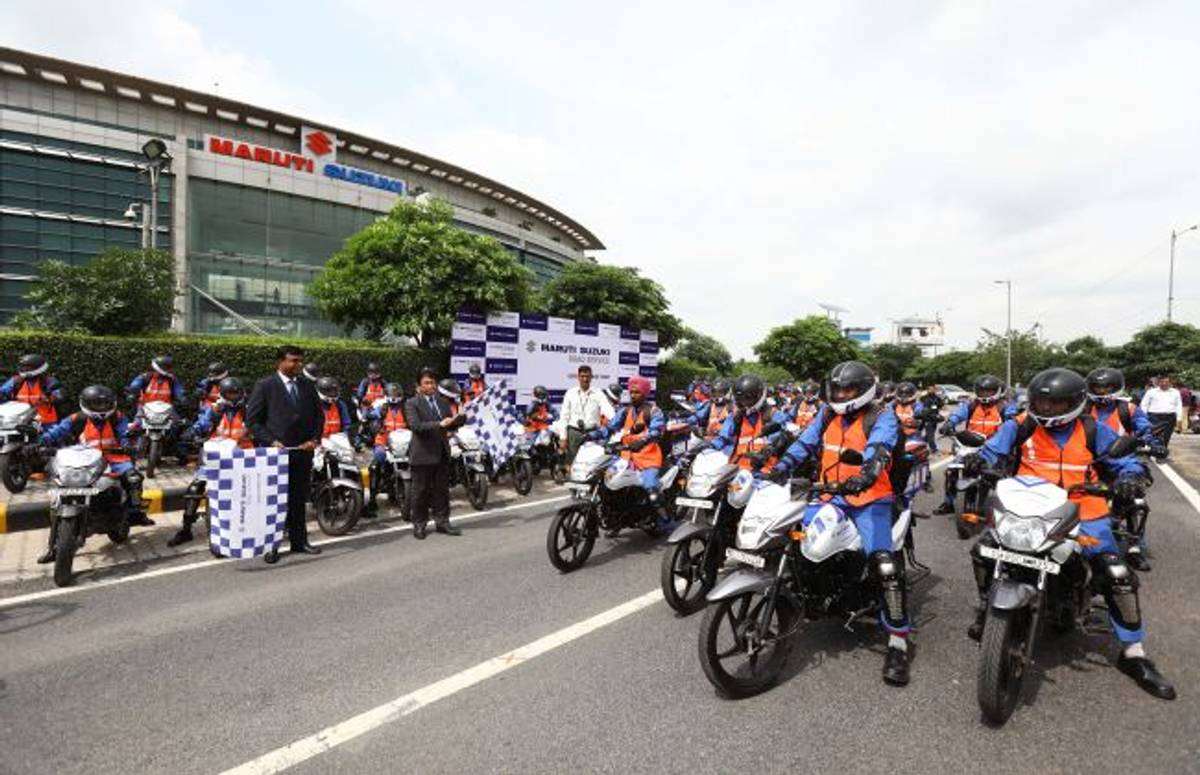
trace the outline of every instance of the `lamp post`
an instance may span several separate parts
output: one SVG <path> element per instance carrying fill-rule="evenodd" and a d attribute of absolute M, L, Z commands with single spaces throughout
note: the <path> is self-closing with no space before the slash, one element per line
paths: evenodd
<path fill-rule="evenodd" d="M 161 171 L 169 171 L 172 158 L 168 151 L 165 143 L 160 139 L 152 138 L 143 145 L 142 151 L 147 161 L 144 168 L 149 177 L 151 191 L 149 217 L 143 216 L 143 223 L 149 222 L 149 245 L 143 239 L 143 248 L 156 249 L 157 234 L 158 186 Z"/>
<path fill-rule="evenodd" d="M 149 212 L 143 203 L 138 202 L 134 202 L 129 204 L 124 214 L 125 218 L 132 221 L 140 220 L 141 236 L 141 247 L 144 251 L 150 247 L 150 225 Z"/>
<path fill-rule="evenodd" d="M 1173 295 L 1174 277 L 1175 247 L 1178 236 L 1190 231 L 1196 230 L 1200 224 L 1196 224 L 1177 232 L 1173 229 L 1171 233 L 1170 250 L 1169 277 L 1167 317 L 1167 322 L 1172 322 L 1173 318 Z"/>
<path fill-rule="evenodd" d="M 1007 296 L 1006 340 L 1007 344 L 1006 373 L 1006 386 L 1011 388 L 1012 382 L 1012 286 L 1011 279 L 1005 280 L 995 280 L 993 284 L 1002 284 L 1006 286 Z"/>

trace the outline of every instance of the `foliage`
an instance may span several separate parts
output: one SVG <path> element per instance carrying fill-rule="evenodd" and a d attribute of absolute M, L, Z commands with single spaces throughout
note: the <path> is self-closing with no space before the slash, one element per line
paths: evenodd
<path fill-rule="evenodd" d="M 1017 384 L 1027 384 L 1031 378 L 1041 371 L 1052 366 L 1061 365 L 1063 361 L 1062 349 L 1058 346 L 1044 341 L 1035 334 L 1014 332 L 1012 347 L 1012 381 Z M 975 352 L 977 374 L 987 373 L 995 375 L 1003 380 L 1006 374 L 1007 342 L 1004 336 L 988 334 L 978 344 Z"/>
<path fill-rule="evenodd" d="M 350 332 L 356 329 L 376 340 L 388 333 L 413 337 L 421 347 L 429 347 L 447 340 L 456 312 L 465 305 L 484 310 L 526 310 L 531 298 L 531 275 L 497 240 L 462 230 L 454 225 L 452 206 L 437 200 L 421 204 L 401 199 L 387 215 L 350 237 L 311 284 L 308 291 L 324 315 Z"/>
<path fill-rule="evenodd" d="M 794 378 L 819 380 L 836 364 L 843 361 L 862 357 L 857 344 L 845 337 L 836 322 L 818 315 L 812 315 L 772 329 L 764 340 L 753 348 L 762 363 L 779 367 L 787 371 Z"/>
<path fill-rule="evenodd" d="M 223 361 L 233 374 L 251 383 L 275 370 L 275 350 L 284 340 L 244 336 L 191 336 L 169 335 L 142 337 L 103 337 L 43 331 L 0 332 L 0 366 L 8 374 L 14 373 L 17 361 L 23 354 L 34 352 L 45 354 L 50 359 L 50 371 L 63 383 L 70 408 L 83 388 L 91 384 L 106 384 L 122 395 L 122 390 L 136 375 L 149 368 L 149 359 L 164 352 L 173 356 L 177 374 L 184 380 L 188 392 L 205 373 L 208 362 Z M 323 372 L 342 381 L 344 396 L 364 375 L 368 360 L 380 362 L 385 378 L 411 386 L 420 367 L 427 364 L 443 371 L 447 365 L 446 353 L 375 346 L 355 341 L 331 339 L 286 340 L 303 348 L 309 360 L 319 364 Z"/>
<path fill-rule="evenodd" d="M 910 368 L 922 355 L 920 348 L 915 345 L 899 345 L 887 343 L 882 343 L 873 346 L 867 354 L 878 375 L 881 380 L 896 381 L 902 380 Z"/>
<path fill-rule="evenodd" d="M 1130 341 L 1115 350 L 1117 364 L 1124 369 L 1127 383 L 1130 387 L 1144 383 L 1150 376 L 1169 374 L 1187 385 L 1200 385 L 1200 328 L 1185 324 L 1164 322 L 1146 327 L 1135 334 Z"/>
<path fill-rule="evenodd" d="M 794 381 L 793 375 L 787 370 L 778 366 L 765 364 L 761 362 L 739 359 L 733 366 L 730 376 L 735 378 L 745 374 L 756 374 L 769 384 L 779 384 Z M 817 381 L 819 382 L 822 375 L 818 375 Z"/>
<path fill-rule="evenodd" d="M 670 311 L 670 306 L 662 286 L 653 280 L 641 276 L 636 268 L 601 265 L 588 262 L 574 262 L 567 265 L 560 274 L 542 287 L 537 300 L 538 307 L 548 314 L 569 318 L 592 320 L 634 328 L 657 330 L 661 347 L 668 348 L 675 346 L 684 333 L 684 326 Z"/>
<path fill-rule="evenodd" d="M 687 360 L 711 369 L 718 373 L 727 374 L 733 370 L 733 359 L 728 349 L 716 339 L 689 328 L 684 327 L 682 338 L 674 349 L 672 356 Z"/>
<path fill-rule="evenodd" d="M 675 407 L 668 397 L 673 393 L 684 393 L 689 383 L 698 378 L 702 378 L 711 380 L 718 375 L 715 371 L 695 362 L 676 356 L 672 356 L 659 362 L 657 369 L 656 388 L 656 395 L 658 403 L 666 410 Z"/>
<path fill-rule="evenodd" d="M 978 361 L 975 353 L 967 351 L 950 351 L 932 357 L 922 358 L 911 365 L 905 375 L 906 379 L 913 381 L 922 387 L 931 383 L 944 384 L 953 384 L 969 389 L 975 376 L 979 373 Z"/>
<path fill-rule="evenodd" d="M 153 250 L 134 250 L 110 247 L 83 265 L 74 265 L 58 260 L 48 260 L 38 264 L 37 277 L 26 297 L 30 307 L 14 316 L 12 326 L 25 329 L 43 329 L 112 335 L 142 334 L 166 330 L 170 325 L 175 301 L 174 260 L 168 252 Z"/>

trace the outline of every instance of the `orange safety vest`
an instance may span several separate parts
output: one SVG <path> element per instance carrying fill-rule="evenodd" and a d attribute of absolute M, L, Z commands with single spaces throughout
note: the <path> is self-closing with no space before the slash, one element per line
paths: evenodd
<path fill-rule="evenodd" d="M 752 468 L 748 455 L 766 448 L 767 440 L 763 438 L 759 438 L 764 424 L 764 414 L 760 411 L 757 421 L 753 424 L 743 417 L 731 462 L 736 462 L 743 470 Z M 764 465 L 762 470 L 767 471 L 774 465 L 775 459 L 771 458 Z"/>
<path fill-rule="evenodd" d="M 915 419 L 915 402 L 906 404 L 897 401 L 892 407 L 900 423 L 903 432 L 907 435 L 917 434 L 918 426 Z"/>
<path fill-rule="evenodd" d="M 220 421 L 210 435 L 210 439 L 230 439 L 236 441 L 241 448 L 251 448 L 255 445 L 248 434 L 248 430 L 244 422 L 244 409 L 239 409 L 231 415 L 223 411 L 220 412 Z"/>
<path fill-rule="evenodd" d="M 484 393 L 487 388 L 485 381 L 481 379 L 479 380 L 470 380 L 464 392 L 464 403 L 468 403 Z"/>
<path fill-rule="evenodd" d="M 632 463 L 634 467 L 640 470 L 651 468 L 661 468 L 663 461 L 662 450 L 658 443 L 654 442 L 649 444 L 636 452 L 626 450 L 622 452 L 621 456 Z M 626 433 L 622 438 L 622 444 L 628 444 L 645 438 L 649 432 L 648 428 L 650 412 L 645 412 L 647 428 L 640 433 L 635 434 L 631 431 L 638 419 L 643 413 L 631 406 L 626 408 L 623 429 Z"/>
<path fill-rule="evenodd" d="M 1043 427 L 1037 426 L 1021 448 L 1018 475 L 1034 476 L 1051 482 L 1065 489 L 1077 484 L 1096 481 L 1092 471 L 1093 455 L 1087 444 L 1087 436 L 1083 423 L 1076 419 L 1074 428 L 1065 446 L 1061 448 Z M 1107 516 L 1109 510 L 1106 498 L 1079 493 L 1068 496 L 1070 500 L 1079 504 L 1081 520 L 1087 521 L 1096 520 Z"/>
<path fill-rule="evenodd" d="M 1127 432 L 1122 421 L 1120 409 L 1120 404 L 1117 404 L 1103 421 L 1103 423 L 1113 430 L 1119 436 L 1127 435 Z M 1091 416 L 1096 419 L 1098 423 L 1101 422 L 1099 414 L 1099 407 L 1093 405 L 1091 408 Z M 1126 404 L 1129 415 L 1132 419 L 1132 409 L 1128 408 L 1128 404 Z"/>
<path fill-rule="evenodd" d="M 731 412 L 729 405 L 723 405 L 719 406 L 714 404 L 710 410 L 709 420 L 704 432 L 705 440 L 710 440 L 716 437 L 720 432 L 725 421 Z"/>
<path fill-rule="evenodd" d="M 979 433 L 989 438 L 998 431 L 1004 420 L 999 402 L 989 405 L 982 404 L 977 402 L 969 415 L 966 430 Z"/>
<path fill-rule="evenodd" d="M 368 380 L 361 402 L 364 406 L 370 406 L 377 400 L 384 397 L 385 388 L 385 384 L 382 380 L 376 381 Z"/>
<path fill-rule="evenodd" d="M 220 398 L 220 381 L 215 381 L 210 383 L 207 392 L 201 397 L 201 408 L 212 408 Z"/>
<path fill-rule="evenodd" d="M 122 445 L 115 432 L 114 419 L 110 417 L 101 422 L 99 428 L 91 418 L 84 417 L 84 424 L 80 440 L 88 447 L 101 450 L 105 461 L 110 464 L 131 462 L 130 455 L 113 453 L 107 450 L 121 447 Z"/>
<path fill-rule="evenodd" d="M 145 404 L 152 401 L 156 401 L 172 403 L 172 380 L 155 372 L 145 386 L 140 396 L 140 404 Z"/>
<path fill-rule="evenodd" d="M 860 412 L 847 427 L 840 416 L 832 416 L 823 434 L 823 449 L 821 461 L 822 481 L 826 483 L 840 482 L 859 473 L 861 467 L 839 462 L 839 454 L 845 449 L 865 453 L 868 438 L 864 426 L 865 412 Z M 858 495 L 842 496 L 850 506 L 863 506 L 881 499 L 894 496 L 889 476 L 890 462 L 887 470 L 884 471 L 866 491 Z"/>
<path fill-rule="evenodd" d="M 408 426 L 404 417 L 402 405 L 393 405 L 389 404 L 386 409 L 383 415 L 381 429 L 377 434 L 374 441 L 375 445 L 386 445 L 388 436 L 392 431 L 403 429 L 407 429 Z"/>
<path fill-rule="evenodd" d="M 545 404 L 541 404 L 526 415 L 525 431 L 530 432 L 539 432 L 548 428 L 550 424 L 549 418 L 550 416 L 549 407 Z"/>
<path fill-rule="evenodd" d="M 324 416 L 324 422 L 322 434 L 322 438 L 326 438 L 336 433 L 342 432 L 342 419 L 338 400 L 328 404 L 323 408 Z"/>
<path fill-rule="evenodd" d="M 32 379 L 24 379 L 16 395 L 15 400 L 28 404 L 36 408 L 39 418 L 43 424 L 49 424 L 57 422 L 58 417 L 57 410 L 44 391 L 41 377 L 36 377 Z"/>
<path fill-rule="evenodd" d="M 821 406 L 820 402 L 810 402 L 801 400 L 797 404 L 794 421 L 801 429 L 806 429 L 820 412 Z"/>

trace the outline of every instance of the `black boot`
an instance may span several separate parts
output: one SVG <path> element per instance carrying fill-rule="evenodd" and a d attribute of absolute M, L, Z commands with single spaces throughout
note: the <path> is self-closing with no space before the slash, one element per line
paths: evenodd
<path fill-rule="evenodd" d="M 190 525 L 184 525 L 167 543 L 167 547 L 175 547 L 193 540 L 193 534 Z"/>
<path fill-rule="evenodd" d="M 1172 684 L 1160 673 L 1149 659 L 1144 657 L 1129 657 L 1122 654 L 1117 663 L 1118 669 L 1130 677 L 1145 691 L 1156 697 L 1166 700 L 1175 700 L 1176 692 Z"/>
<path fill-rule="evenodd" d="M 883 669 L 883 679 L 885 683 L 894 686 L 906 686 L 909 682 L 909 659 L 908 652 L 889 645 Z"/>
<path fill-rule="evenodd" d="M 128 520 L 130 526 L 154 526 L 156 523 L 151 519 L 140 509 L 133 509 L 129 511 Z"/>
<path fill-rule="evenodd" d="M 977 642 L 981 641 L 986 619 L 986 609 L 981 608 L 976 611 L 976 617 L 973 623 L 968 627 L 967 634 L 970 639 Z"/>
<path fill-rule="evenodd" d="M 950 515 L 955 513 L 955 508 L 953 504 L 944 502 L 936 507 L 933 513 L 939 515 Z"/>
<path fill-rule="evenodd" d="M 48 564 L 54 562 L 56 555 L 54 548 L 49 548 L 35 560 L 37 564 Z"/>
<path fill-rule="evenodd" d="M 1129 550 L 1126 556 L 1126 561 L 1128 565 L 1137 571 L 1144 572 L 1148 572 L 1152 570 L 1152 566 L 1140 548 Z"/>

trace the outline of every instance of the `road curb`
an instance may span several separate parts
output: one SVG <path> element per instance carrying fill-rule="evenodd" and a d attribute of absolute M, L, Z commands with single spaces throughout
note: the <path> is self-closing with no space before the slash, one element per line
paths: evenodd
<path fill-rule="evenodd" d="M 0 504 L 0 534 L 49 528 L 50 506 L 49 499 L 15 504 Z M 183 509 L 183 499 L 187 485 L 163 488 L 147 488 L 143 490 L 143 498 L 149 503 L 148 510 L 152 514 Z"/>

